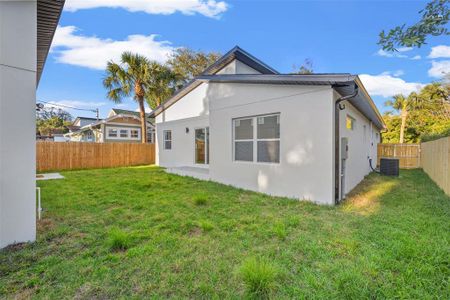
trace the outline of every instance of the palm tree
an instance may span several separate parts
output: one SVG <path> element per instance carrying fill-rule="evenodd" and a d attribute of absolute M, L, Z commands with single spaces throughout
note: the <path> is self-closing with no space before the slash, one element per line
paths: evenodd
<path fill-rule="evenodd" d="M 133 93 L 133 99 L 137 102 L 139 106 L 141 125 L 141 139 L 142 143 L 146 143 L 147 139 L 147 131 L 144 100 L 148 95 L 149 89 L 151 62 L 145 57 L 141 55 L 128 52 L 122 52 L 120 64 L 110 61 L 107 64 L 106 71 L 106 75 L 102 82 L 104 86 L 108 91 L 106 97 L 116 103 L 121 103 L 124 97 L 130 97 Z"/>
<path fill-rule="evenodd" d="M 415 102 L 413 98 L 415 98 L 415 93 L 413 93 L 408 97 L 406 97 L 400 94 L 393 97 L 393 100 L 390 100 L 386 101 L 385 105 L 391 107 L 400 113 L 401 121 L 400 133 L 400 137 L 399 141 L 400 143 L 404 143 L 404 134 L 406 126 L 406 123 L 409 111 L 412 109 Z"/>
<path fill-rule="evenodd" d="M 146 100 L 150 108 L 154 109 L 160 105 L 171 96 L 173 95 L 174 91 L 178 88 L 177 83 L 180 82 L 180 78 L 168 67 L 164 65 L 160 64 L 156 62 L 151 62 L 149 65 L 149 76 L 148 89 L 146 95 Z"/>

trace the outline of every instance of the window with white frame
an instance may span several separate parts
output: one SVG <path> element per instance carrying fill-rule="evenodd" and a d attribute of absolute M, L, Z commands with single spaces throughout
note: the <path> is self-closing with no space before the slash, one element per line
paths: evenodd
<path fill-rule="evenodd" d="M 116 138 L 118 135 L 117 129 L 113 128 L 109 128 L 108 131 L 108 137 L 112 138 Z"/>
<path fill-rule="evenodd" d="M 155 133 L 153 128 L 148 127 L 147 130 L 147 142 L 150 143 L 154 143 L 154 139 Z"/>
<path fill-rule="evenodd" d="M 347 115 L 346 118 L 346 128 L 349 130 L 354 130 L 355 126 L 355 119 L 349 115 Z"/>
<path fill-rule="evenodd" d="M 140 129 L 134 128 L 114 127 L 110 127 L 108 126 L 106 130 L 107 134 L 107 138 L 112 139 L 118 140 L 122 139 L 123 140 L 139 140 L 140 138 Z"/>
<path fill-rule="evenodd" d="M 127 129 L 121 129 L 120 132 L 120 138 L 128 138 L 129 136 L 129 130 Z"/>
<path fill-rule="evenodd" d="M 280 114 L 271 114 L 267 115 L 241 118 L 233 120 L 233 144 L 234 160 L 237 161 L 258 162 L 269 163 L 279 163 L 280 159 Z"/>
<path fill-rule="evenodd" d="M 131 128 L 130 133 L 131 138 L 138 139 L 139 137 L 139 130 L 137 129 L 132 129 Z"/>
<path fill-rule="evenodd" d="M 163 142 L 164 148 L 165 150 L 169 150 L 172 149 L 172 131 L 170 130 L 164 130 L 163 133 Z"/>

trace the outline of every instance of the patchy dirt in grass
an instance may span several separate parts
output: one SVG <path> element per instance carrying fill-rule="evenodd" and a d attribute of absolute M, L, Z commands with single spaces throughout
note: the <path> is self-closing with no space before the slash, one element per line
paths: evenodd
<path fill-rule="evenodd" d="M 12 252 L 21 250 L 25 248 L 30 243 L 17 243 L 8 246 L 1 250 L 3 251 Z"/>
<path fill-rule="evenodd" d="M 46 218 L 44 219 L 38 220 L 37 225 L 37 230 L 40 234 L 41 233 L 52 230 L 56 227 L 56 225 L 52 219 Z"/>
<path fill-rule="evenodd" d="M 189 234 L 190 237 L 193 237 L 202 235 L 202 231 L 203 232 L 201 228 L 197 227 L 195 227 L 191 229 L 188 234 Z"/>
<path fill-rule="evenodd" d="M 35 294 L 36 288 L 36 287 L 32 288 L 26 288 L 22 290 L 21 290 L 12 297 L 11 299 L 18 300 L 23 300 L 28 299 L 26 300 L 33 298 L 31 297 Z"/>

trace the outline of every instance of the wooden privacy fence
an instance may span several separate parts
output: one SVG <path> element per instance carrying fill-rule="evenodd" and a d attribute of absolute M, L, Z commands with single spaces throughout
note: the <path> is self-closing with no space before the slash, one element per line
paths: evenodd
<path fill-rule="evenodd" d="M 122 143 L 95 143 L 73 142 L 36 142 L 37 170 L 39 172 L 51 170 L 65 170 L 80 169 L 117 167 L 152 164 L 155 162 L 155 148 L 154 144 Z"/>
<path fill-rule="evenodd" d="M 384 157 L 393 158 L 399 158 L 400 168 L 406 169 L 419 168 L 421 165 L 421 153 L 420 155 L 421 149 L 420 144 L 378 144 L 378 166 L 380 161 L 380 158 Z"/>
<path fill-rule="evenodd" d="M 421 144 L 421 162 L 423 170 L 429 175 L 432 180 L 436 182 L 438 186 L 442 188 L 447 195 L 450 195 L 450 137 L 446 137 L 434 141 L 426 142 Z"/>

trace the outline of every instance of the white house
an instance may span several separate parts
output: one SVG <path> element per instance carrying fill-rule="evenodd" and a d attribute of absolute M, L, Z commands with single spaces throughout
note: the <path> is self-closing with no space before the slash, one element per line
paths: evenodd
<path fill-rule="evenodd" d="M 64 135 L 69 141 L 78 142 L 90 142 L 103 143 L 116 142 L 137 143 L 141 143 L 141 122 L 139 112 L 113 108 L 109 113 L 106 119 L 97 119 L 81 117 L 77 117 L 69 128 L 70 132 Z M 154 143 L 155 135 L 154 125 L 152 123 L 148 113 L 146 114 L 147 120 L 147 143 Z"/>
<path fill-rule="evenodd" d="M 235 47 L 188 84 L 169 100 L 154 111 L 157 136 L 157 164 L 174 173 L 207 179 L 242 188 L 279 196 L 308 200 L 322 204 L 336 204 L 371 171 L 369 160 L 376 161 L 376 150 L 384 124 L 380 114 L 357 75 L 343 74 L 286 75 L 279 73 L 239 47 Z"/>
<path fill-rule="evenodd" d="M 13 243 L 31 241 L 35 240 L 36 232 L 36 198 L 35 183 L 36 175 L 35 130 L 36 90 L 59 18 L 64 2 L 63 0 L 24 0 L 22 1 L 0 1 L 0 248 Z"/>

